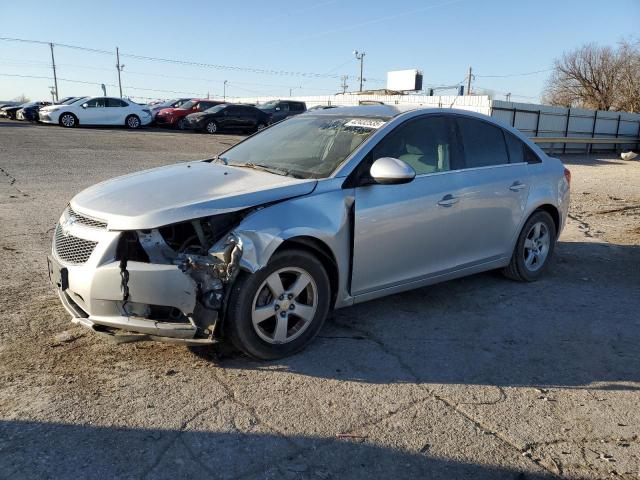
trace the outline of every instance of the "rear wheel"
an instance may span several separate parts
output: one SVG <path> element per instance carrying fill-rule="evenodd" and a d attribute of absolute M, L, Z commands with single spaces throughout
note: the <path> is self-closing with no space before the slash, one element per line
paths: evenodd
<path fill-rule="evenodd" d="M 231 292 L 225 323 L 226 331 L 235 347 L 252 357 L 265 360 L 276 359 L 295 353 L 307 345 L 316 335 L 322 326 L 329 310 L 331 297 L 329 279 L 321 262 L 314 255 L 302 250 L 285 250 L 275 254 L 266 267 L 251 275 L 244 273 L 239 276 Z"/>
<path fill-rule="evenodd" d="M 60 116 L 59 120 L 59 124 L 64 127 L 68 128 L 72 128 L 78 125 L 78 121 L 77 117 L 74 114 L 70 113 L 64 113 Z"/>
<path fill-rule="evenodd" d="M 528 282 L 537 280 L 547 269 L 555 247 L 556 237 L 556 228 L 552 217 L 546 211 L 536 211 L 526 222 L 520 234 L 509 265 L 503 271 L 504 275 L 514 280 Z"/>
<path fill-rule="evenodd" d="M 135 129 L 140 128 L 141 124 L 140 118 L 136 115 L 130 115 L 126 118 L 125 122 L 126 126 L 131 129 Z"/>
<path fill-rule="evenodd" d="M 176 125 L 179 130 L 185 130 L 186 126 L 186 123 L 185 118 L 180 118 L 177 123 Z"/>

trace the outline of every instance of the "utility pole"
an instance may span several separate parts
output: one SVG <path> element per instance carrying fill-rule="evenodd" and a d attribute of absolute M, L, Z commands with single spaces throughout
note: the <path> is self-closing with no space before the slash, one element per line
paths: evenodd
<path fill-rule="evenodd" d="M 54 80 L 55 92 L 55 101 L 57 102 L 59 98 L 58 93 L 58 88 L 56 70 L 54 54 L 54 44 L 50 42 L 51 55 Z"/>
<path fill-rule="evenodd" d="M 118 78 L 119 88 L 120 98 L 122 98 L 122 93 L 121 76 L 121 72 L 124 67 L 124 65 L 120 65 L 119 54 L 119 49 L 120 48 L 116 47 L 116 51 L 117 61 L 116 68 L 118 72 Z"/>
<path fill-rule="evenodd" d="M 348 76 L 347 75 L 343 75 L 339 78 L 341 78 L 341 83 L 340 88 L 342 89 L 342 93 L 345 94 L 348 88 L 348 86 L 346 82 L 348 78 Z"/>
<path fill-rule="evenodd" d="M 471 90 L 472 72 L 472 68 L 470 65 L 469 69 L 467 81 L 467 95 L 471 95 Z"/>
<path fill-rule="evenodd" d="M 53 86 L 49 86 L 51 95 L 52 95 L 52 103 L 54 103 L 56 102 L 55 95 L 55 87 Z"/>
<path fill-rule="evenodd" d="M 226 100 L 226 86 L 228 82 L 227 80 L 224 80 L 223 85 L 223 101 Z"/>
<path fill-rule="evenodd" d="M 360 82 L 359 91 L 362 92 L 363 90 L 363 66 L 364 56 L 367 54 L 364 52 L 359 52 L 356 50 L 354 50 L 354 54 L 356 58 L 356 59 L 360 61 Z"/>

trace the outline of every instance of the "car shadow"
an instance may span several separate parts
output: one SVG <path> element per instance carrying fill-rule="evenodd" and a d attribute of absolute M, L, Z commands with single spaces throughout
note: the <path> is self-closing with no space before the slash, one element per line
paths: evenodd
<path fill-rule="evenodd" d="M 285 478 L 309 479 L 336 478 L 344 479 L 363 478 L 498 479 L 542 480 L 556 478 L 543 473 L 539 474 L 458 461 L 430 455 L 428 444 L 423 453 L 414 453 L 348 440 L 301 436 L 282 436 L 278 434 L 207 431 L 110 427 L 0 420 L 0 470 L 3 478 L 74 478 L 91 479 L 114 478 Z M 215 417 L 216 411 L 212 408 L 210 415 Z"/>
<path fill-rule="evenodd" d="M 640 379 L 640 318 L 638 314 L 640 274 L 628 265 L 640 265 L 640 247 L 581 242 L 559 242 L 551 268 L 540 281 L 528 284 L 509 281 L 494 271 L 415 290 L 335 311 L 313 344 L 297 355 L 273 362 L 259 362 L 237 355 L 215 355 L 209 350 L 193 349 L 194 353 L 228 369 L 278 369 L 308 376 L 381 384 L 400 382 L 471 385 L 588 387 L 606 390 L 637 390 L 639 386 L 628 384 Z"/>

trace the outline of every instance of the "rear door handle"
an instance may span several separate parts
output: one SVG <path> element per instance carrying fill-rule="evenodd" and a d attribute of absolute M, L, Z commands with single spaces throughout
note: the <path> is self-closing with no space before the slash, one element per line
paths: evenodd
<path fill-rule="evenodd" d="M 521 190 L 525 188 L 526 186 L 525 184 L 519 181 L 515 181 L 509 188 L 510 190 L 516 192 Z"/>
<path fill-rule="evenodd" d="M 449 207 L 457 203 L 458 203 L 459 199 L 458 197 L 454 197 L 454 196 L 450 194 L 446 194 L 439 202 L 438 200 L 438 205 L 441 206 L 445 207 Z"/>

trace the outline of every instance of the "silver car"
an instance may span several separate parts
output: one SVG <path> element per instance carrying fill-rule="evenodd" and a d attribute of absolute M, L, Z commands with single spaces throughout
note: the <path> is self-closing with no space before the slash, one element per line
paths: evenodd
<path fill-rule="evenodd" d="M 329 310 L 491 269 L 502 269 L 508 278 L 533 282 L 545 272 L 568 214 L 570 174 L 559 160 L 549 157 L 521 133 L 480 114 L 448 109 L 424 109 L 402 112 L 387 105 L 320 110 L 290 118 L 248 138 L 213 159 L 173 165 L 124 176 L 88 188 L 73 198 L 55 228 L 49 273 L 63 303 L 75 322 L 120 341 L 149 339 L 189 344 L 211 344 L 226 338 L 246 354 L 259 359 L 274 359 L 293 353 L 309 343 L 320 330 Z"/>

